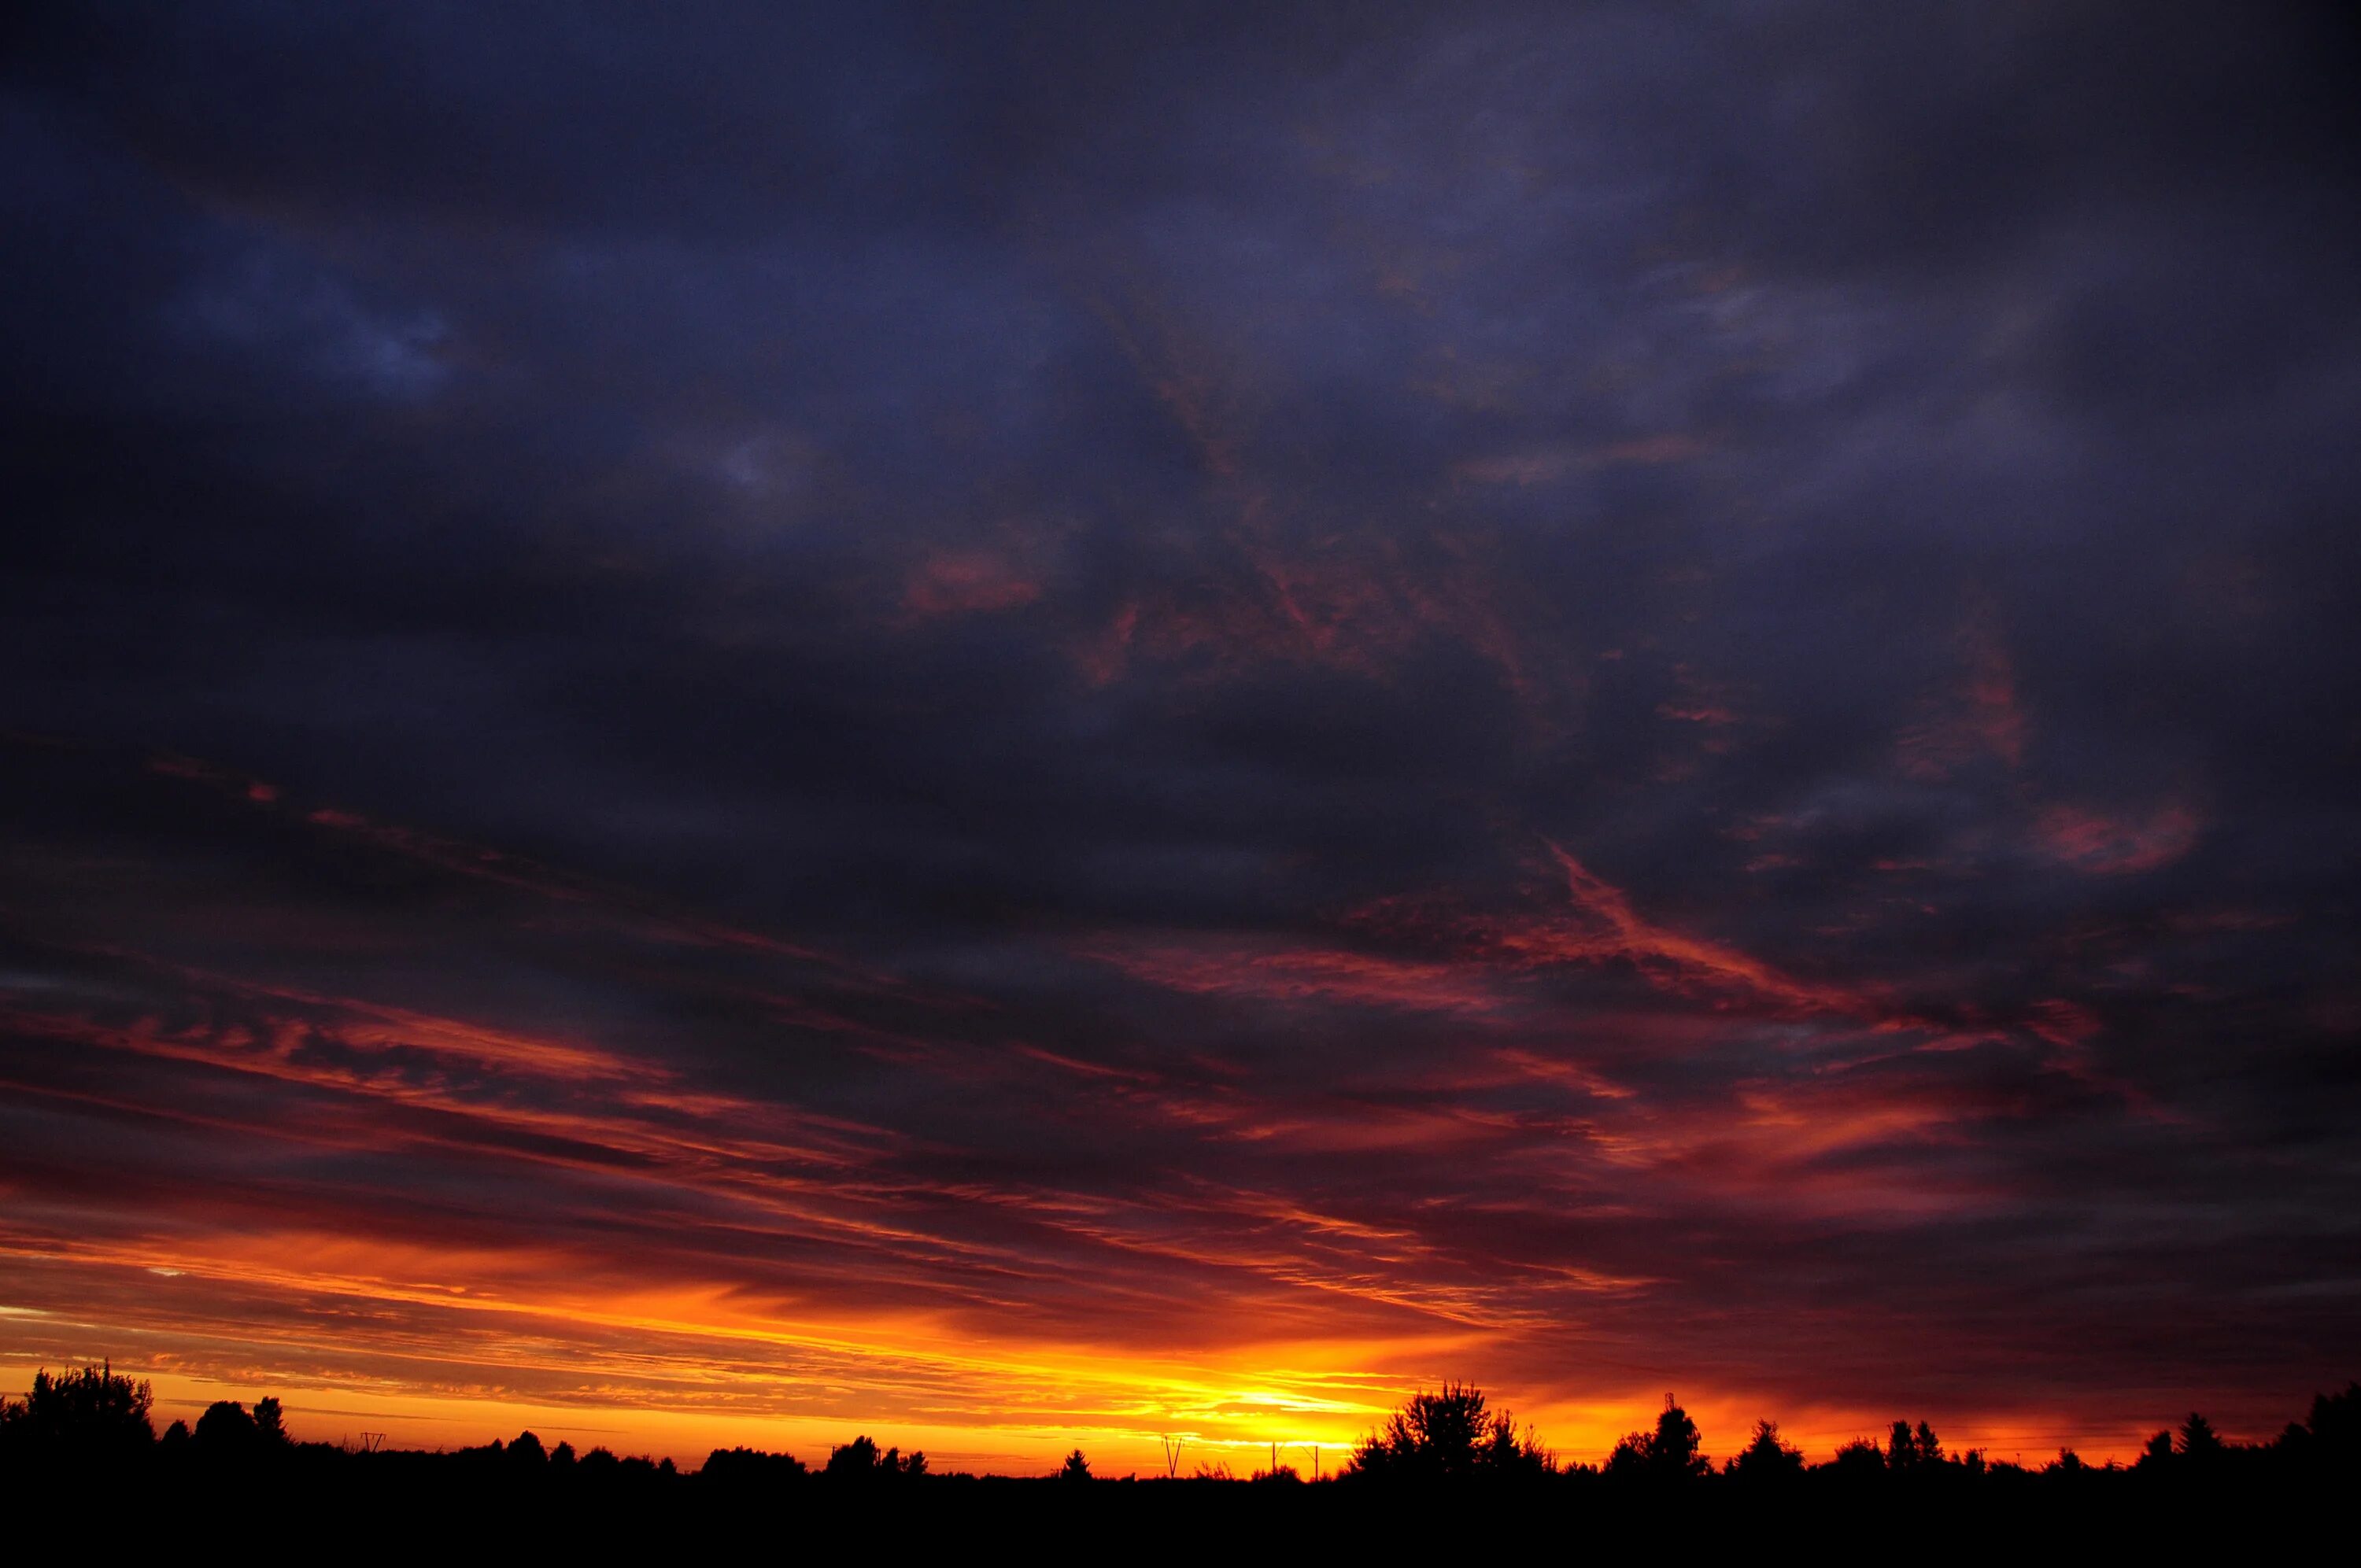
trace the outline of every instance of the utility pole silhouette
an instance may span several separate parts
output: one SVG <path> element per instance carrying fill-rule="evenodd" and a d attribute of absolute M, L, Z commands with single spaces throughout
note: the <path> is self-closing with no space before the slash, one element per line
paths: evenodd
<path fill-rule="evenodd" d="M 1177 1475 L 1177 1467 L 1186 1440 L 1169 1438 L 1160 1439 L 1167 1461 L 1168 1479 Z"/>

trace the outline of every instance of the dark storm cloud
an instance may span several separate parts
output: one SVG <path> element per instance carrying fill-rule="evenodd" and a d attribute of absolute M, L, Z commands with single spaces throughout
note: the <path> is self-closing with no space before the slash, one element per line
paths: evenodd
<path fill-rule="evenodd" d="M 399 1247 L 547 1245 L 575 1277 L 720 1282 L 789 1321 L 817 1301 L 972 1312 L 981 1333 L 1119 1342 L 1126 1303 L 1189 1301 L 1200 1349 L 1261 1324 L 1348 1342 L 1480 1326 L 1487 1373 L 1545 1401 L 1616 1397 L 1687 1370 L 1739 1395 L 2033 1409 L 2063 1385 L 2114 1421 L 2169 1384 L 2275 1412 L 2333 1365 L 2350 1299 L 2356 729 L 2351 415 L 2361 383 L 2349 28 L 2322 9 L 1659 7 L 719 11 L 615 6 L 47 10 L 14 27 L 5 76 L 12 570 L 0 581 L 8 814 L 8 1184 L 22 1254 L 322 1227 Z"/>

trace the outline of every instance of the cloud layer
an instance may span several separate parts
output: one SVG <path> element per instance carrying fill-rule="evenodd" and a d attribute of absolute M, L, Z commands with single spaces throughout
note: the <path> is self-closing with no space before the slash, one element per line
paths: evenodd
<path fill-rule="evenodd" d="M 1602 1447 L 1669 1387 L 1730 1427 L 1764 1412 L 1824 1444 L 1905 1412 L 2002 1446 L 2118 1445 L 2195 1403 L 2259 1431 L 2353 1366 L 2360 741 L 2352 415 L 2361 386 L 2350 28 L 2322 13 L 1649 6 L 719 13 L 690 31 L 627 6 L 38 12 L 2 71 L 12 554 L 0 618 L 0 1367 L 111 1353 L 187 1396 L 270 1383 L 313 1433 L 378 1416 L 467 1438 L 514 1413 L 692 1452 L 725 1438 L 810 1445 L 855 1424 L 980 1463 L 1034 1464 L 1076 1441 L 1152 1466 L 1156 1437 L 1339 1442 L 1418 1382 L 1477 1376 L 1576 1454 Z"/>

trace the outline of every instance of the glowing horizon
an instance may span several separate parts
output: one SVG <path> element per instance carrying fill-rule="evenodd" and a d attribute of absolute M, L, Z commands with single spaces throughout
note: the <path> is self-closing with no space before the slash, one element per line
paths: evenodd
<path fill-rule="evenodd" d="M 1043 1346 L 980 1354 L 940 1334 L 857 1343 L 829 1331 L 664 1321 L 569 1304 L 554 1313 L 568 1325 L 620 1328 L 637 1335 L 631 1362 L 667 1365 L 664 1397 L 643 1404 L 486 1397 L 410 1388 L 382 1365 L 438 1362 L 431 1354 L 374 1351 L 350 1342 L 274 1346 L 276 1355 L 354 1367 L 380 1364 L 371 1382 L 256 1373 L 245 1381 L 181 1369 L 212 1361 L 223 1338 L 179 1321 L 24 1322 L 50 1313 L 6 1307 L 18 1329 L 60 1345 L 80 1339 L 121 1341 L 136 1354 L 113 1356 L 115 1371 L 154 1382 L 156 1427 L 194 1419 L 213 1400 L 278 1395 L 299 1441 L 345 1442 L 373 1430 L 395 1447 L 474 1446 L 530 1429 L 545 1441 L 666 1459 L 694 1469 L 712 1449 L 741 1445 L 793 1453 L 817 1467 L 831 1447 L 859 1434 L 928 1454 L 935 1469 L 1005 1474 L 1049 1473 L 1071 1448 L 1083 1447 L 1102 1474 L 1162 1474 L 1164 1439 L 1185 1443 L 1180 1475 L 1220 1463 L 1242 1476 L 1266 1466 L 1275 1443 L 1279 1463 L 1331 1475 L 1409 1393 L 1464 1377 L 1411 1380 L 1318 1365 L 1324 1358 L 1360 1366 L 1449 1356 L 1438 1347 L 1249 1346 L 1227 1365 L 1200 1361 L 1159 1365 L 1096 1349 Z M 1675 1395 L 1708 1433 L 1708 1453 L 1727 1458 L 1766 1415 L 1815 1462 L 1856 1438 L 1882 1442 L 1892 1420 L 1923 1416 L 1808 1406 L 1781 1414 L 1744 1401 L 1673 1390 L 1555 1407 L 1527 1406 L 1493 1386 L 1489 1402 L 1534 1430 L 1562 1462 L 1599 1464 L 1620 1436 L 1649 1426 L 1666 1394 Z M 841 1358 L 847 1377 L 961 1374 L 973 1408 L 963 1420 L 938 1407 L 924 1415 L 897 1414 L 890 1398 L 819 1414 L 802 1383 L 714 1373 L 709 1359 L 692 1355 L 700 1341 L 821 1350 Z M 2070 1447 L 2090 1463 L 2129 1462 L 2166 1417 L 2112 1429 L 2056 1410 L 2015 1413 L 1938 1429 L 1948 1448 L 2040 1464 Z M 538 1367 L 509 1358 L 490 1364 L 500 1374 L 615 1372 L 612 1344 L 580 1349 Z M 408 1299 L 371 1294 L 364 1281 L 302 1275 L 303 1287 L 386 1306 Z M 52 1362 L 0 1363 L 0 1387 L 18 1392 L 40 1365 L 54 1372 L 88 1359 L 67 1354 Z M 1006 1415 L 991 1408 L 1016 1384 L 1067 1409 Z M 461 1309 L 507 1318 L 542 1318 L 551 1310 L 497 1299 Z M 2269 1422 L 2233 1440 L 2276 1435 Z M 231 1274 L 218 1283 L 253 1284 L 252 1277 Z M 170 1266 L 116 1263 L 149 1273 Z M 115 1294 L 84 1283 L 87 1298 Z"/>

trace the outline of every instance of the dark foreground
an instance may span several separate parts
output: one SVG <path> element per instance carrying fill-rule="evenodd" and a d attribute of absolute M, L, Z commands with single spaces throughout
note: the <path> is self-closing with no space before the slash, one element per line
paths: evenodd
<path fill-rule="evenodd" d="M 1338 1481 L 1315 1486 L 1191 1480 L 1093 1481 L 948 1476 L 873 1492 L 817 1480 L 770 1490 L 714 1484 L 697 1474 L 516 1478 L 465 1472 L 432 1455 L 382 1454 L 352 1463 L 299 1460 L 264 1474 L 11 1475 L 0 1486 L 19 1562 L 49 1560 L 32 1551 L 46 1529 L 68 1540 L 112 1539 L 121 1547 L 252 1543 L 279 1554 L 544 1560 L 560 1555 L 783 1561 L 820 1554 L 891 1562 L 924 1552 L 1075 1560 L 1396 1560 L 1432 1553 L 1564 1557 L 1603 1552 L 1761 1550 L 1853 1561 L 2024 1557 L 2110 1563 L 2193 1551 L 2245 1562 L 2300 1541 L 2350 1542 L 2356 1497 L 2349 1481 L 2247 1478 L 2202 1487 L 2121 1473 L 2060 1486 L 2037 1475 L 1971 1488 L 1905 1488 L 1810 1482 L 1778 1496 L 1751 1496 L 1717 1477 L 1683 1487 L 1612 1487 L 1596 1481 L 1509 1490 L 1454 1485 L 1381 1490 Z"/>
<path fill-rule="evenodd" d="M 202 1542 L 351 1558 L 547 1561 L 554 1557 L 789 1561 L 817 1555 L 892 1562 L 924 1553 L 1060 1560 L 1400 1560 L 1435 1553 L 1564 1557 L 1599 1552 L 1763 1551 L 1850 1561 L 2017 1558 L 2113 1563 L 2151 1554 L 2251 1561 L 2304 1541 L 2349 1542 L 2354 1535 L 2355 1473 L 2227 1472 L 2205 1477 L 2095 1468 L 2072 1476 L 2026 1471 L 1915 1480 L 1809 1473 L 1769 1490 L 1715 1475 L 1679 1484 L 1619 1484 L 1588 1471 L 1522 1486 L 1174 1479 L 1071 1481 L 950 1475 L 866 1485 L 813 1474 L 774 1484 L 623 1464 L 522 1473 L 452 1455 L 298 1448 L 262 1468 L 158 1460 L 115 1471 L 52 1465 L 14 1467 L 0 1483 L 16 1562 L 48 1561 L 104 1537 L 124 1549 Z"/>
<path fill-rule="evenodd" d="M 1469 1387 L 1417 1396 L 1365 1442 L 1342 1477 L 1308 1486 L 1290 1471 L 1252 1478 L 1094 1478 L 1079 1451 L 1058 1477 L 1020 1478 L 929 1474 L 925 1459 L 855 1439 L 816 1470 L 787 1455 L 717 1450 L 697 1471 L 520 1437 L 453 1453 L 372 1452 L 290 1440 L 276 1399 L 214 1405 L 197 1423 L 154 1434 L 147 1387 L 95 1367 L 39 1380 L 27 1399 L 0 1404 L 0 1506 L 5 1562 L 102 1559 L 190 1546 L 366 1560 L 604 1559 L 760 1561 L 929 1557 L 1148 1561 L 1314 1560 L 1741 1552 L 1852 1561 L 2123 1561 L 2136 1556 L 2345 1561 L 2351 1553 L 2361 1486 L 2361 1385 L 2314 1400 L 2308 1415 L 2266 1443 L 2224 1442 L 2199 1415 L 2155 1437 L 2136 1464 L 2092 1466 L 2067 1453 L 2037 1469 L 1945 1449 L 1928 1426 L 1895 1423 L 1883 1447 L 1865 1440 L 1810 1465 L 1764 1421 L 1742 1451 L 1716 1466 L 1685 1412 L 1670 1399 L 1653 1431 L 1630 1435 L 1604 1467 L 1561 1465 Z"/>

